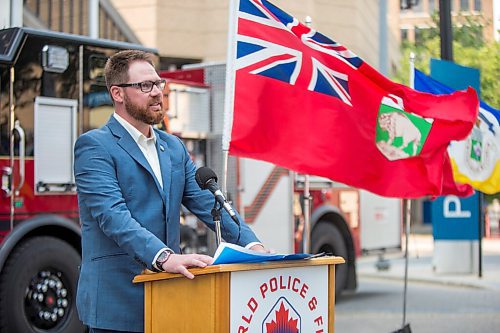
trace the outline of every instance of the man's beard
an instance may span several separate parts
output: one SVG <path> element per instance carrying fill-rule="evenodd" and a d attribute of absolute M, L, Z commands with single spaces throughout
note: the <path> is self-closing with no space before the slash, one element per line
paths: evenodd
<path fill-rule="evenodd" d="M 124 101 L 126 110 L 130 116 L 131 116 L 136 120 L 145 123 L 149 125 L 155 125 L 161 122 L 165 114 L 161 98 L 159 99 L 149 99 L 147 105 L 145 106 L 133 103 L 128 97 L 127 94 L 124 94 Z M 162 110 L 161 112 L 151 111 L 149 109 L 149 105 L 158 101 Z"/>

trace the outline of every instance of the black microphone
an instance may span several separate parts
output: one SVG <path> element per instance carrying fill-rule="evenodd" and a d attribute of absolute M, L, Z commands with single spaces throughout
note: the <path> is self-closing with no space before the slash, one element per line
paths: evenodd
<path fill-rule="evenodd" d="M 207 167 L 201 167 L 196 171 L 195 178 L 197 183 L 202 190 L 208 189 L 215 197 L 215 198 L 237 224 L 239 225 L 240 223 L 233 208 L 231 206 L 227 201 L 219 187 L 217 183 L 218 178 L 214 171 Z"/>

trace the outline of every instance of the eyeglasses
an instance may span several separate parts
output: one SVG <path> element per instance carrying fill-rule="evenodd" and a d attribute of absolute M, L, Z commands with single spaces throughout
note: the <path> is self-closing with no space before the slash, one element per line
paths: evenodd
<path fill-rule="evenodd" d="M 166 82 L 165 78 L 160 80 L 154 81 L 145 81 L 137 83 L 128 83 L 118 84 L 114 86 L 123 87 L 138 87 L 140 88 L 142 92 L 147 93 L 151 92 L 154 86 L 155 86 L 162 91 L 165 88 Z"/>

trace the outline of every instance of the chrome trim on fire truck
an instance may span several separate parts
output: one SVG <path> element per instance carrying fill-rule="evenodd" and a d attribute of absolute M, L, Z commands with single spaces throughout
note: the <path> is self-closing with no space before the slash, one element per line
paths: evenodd
<path fill-rule="evenodd" d="M 15 189 L 15 196 L 19 195 L 20 190 L 24 184 L 25 180 L 25 141 L 26 143 L 25 136 L 25 132 L 23 128 L 21 126 L 19 120 L 15 120 L 14 127 L 14 131 L 17 131 L 19 135 L 19 172 L 20 180 L 18 185 Z"/>
<path fill-rule="evenodd" d="M 12 183 L 11 185 L 12 176 L 11 178 L 12 172 L 12 168 L 7 166 L 2 168 L 0 172 L 1 174 L 1 190 L 2 190 L 5 197 L 10 197 L 12 193 L 11 188 Z"/>
<path fill-rule="evenodd" d="M 83 133 L 84 113 L 83 106 L 84 94 L 83 90 L 84 80 L 83 70 L 84 66 L 84 49 L 83 44 L 79 45 L 78 58 L 79 56 L 78 65 L 78 103 L 78 130 L 77 134 L 78 136 Z"/>
<path fill-rule="evenodd" d="M 14 66 L 10 66 L 9 76 L 10 83 L 9 81 L 9 130 L 10 136 L 9 140 L 10 154 L 10 166 L 11 170 L 14 170 L 14 138 L 13 134 L 14 126 L 15 112 L 14 114 L 15 109 L 14 100 L 14 87 L 15 71 Z M 10 194 L 11 194 L 10 199 L 10 230 L 14 229 L 13 228 L 14 212 L 14 196 L 12 195 L 13 191 L 13 177 L 11 171 L 10 187 L 11 185 Z"/>

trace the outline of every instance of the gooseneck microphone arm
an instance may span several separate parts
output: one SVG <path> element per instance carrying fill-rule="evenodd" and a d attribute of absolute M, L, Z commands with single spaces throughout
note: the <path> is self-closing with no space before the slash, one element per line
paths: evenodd
<path fill-rule="evenodd" d="M 217 248 L 220 244 L 222 240 L 220 222 L 221 224 L 221 211 L 222 207 L 221 206 L 217 207 L 219 202 L 215 201 L 211 213 L 215 227 L 216 239 Z"/>

